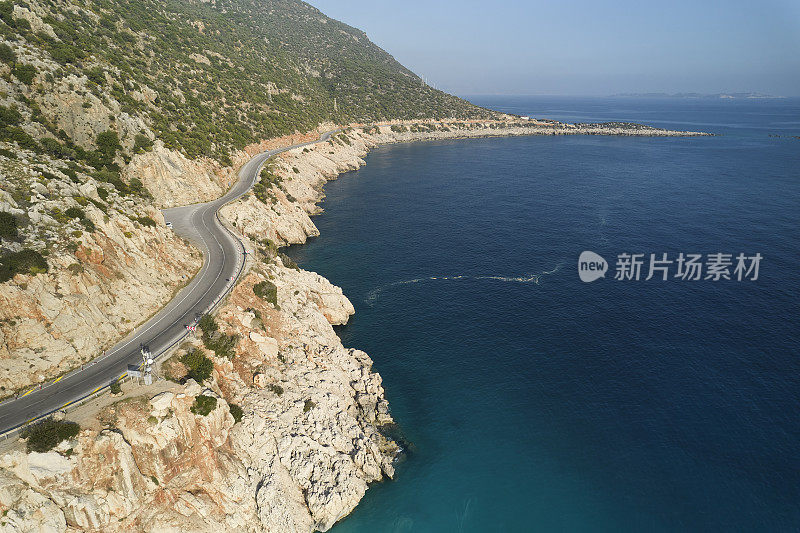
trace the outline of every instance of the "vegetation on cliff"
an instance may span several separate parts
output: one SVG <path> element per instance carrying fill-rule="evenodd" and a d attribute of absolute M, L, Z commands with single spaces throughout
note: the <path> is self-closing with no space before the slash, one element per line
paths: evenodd
<path fill-rule="evenodd" d="M 22 432 L 21 437 L 27 439 L 26 447 L 29 452 L 46 452 L 52 449 L 65 440 L 71 439 L 77 436 L 80 430 L 80 426 L 77 423 L 65 421 L 60 421 L 49 418 L 41 422 L 27 428 Z"/>

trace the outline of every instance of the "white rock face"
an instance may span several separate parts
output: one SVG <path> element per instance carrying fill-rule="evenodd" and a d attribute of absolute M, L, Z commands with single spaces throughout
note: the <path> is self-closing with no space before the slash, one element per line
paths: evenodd
<path fill-rule="evenodd" d="M 146 318 L 168 302 L 174 290 L 201 266 L 201 255 L 163 226 L 163 217 L 154 208 L 148 215 L 159 223 L 154 229 L 137 226 L 128 217 L 117 214 L 107 217 L 91 204 L 84 208 L 99 230 L 91 235 L 85 235 L 75 254 L 76 259 L 63 256 L 50 256 L 51 272 L 28 277 L 19 274 L 14 282 L 0 284 L 0 387 L 5 391 L 18 390 L 55 377 L 93 359 L 133 328 L 137 321 Z M 68 267 L 77 260 L 81 270 L 72 271 Z"/>
<path fill-rule="evenodd" d="M 266 337 L 252 330 L 249 334 L 249 338 L 255 343 L 264 358 L 275 358 L 278 354 L 278 345 L 277 340 L 269 337 Z"/>
<path fill-rule="evenodd" d="M 166 208 L 213 200 L 222 195 L 226 187 L 221 182 L 222 178 L 217 175 L 218 166 L 208 161 L 193 161 L 188 159 L 179 152 L 166 149 L 161 141 L 156 141 L 151 151 L 133 156 L 130 164 L 125 167 L 123 177 L 128 181 L 134 177 L 138 178 L 153 195 L 157 205 L 161 208 Z"/>

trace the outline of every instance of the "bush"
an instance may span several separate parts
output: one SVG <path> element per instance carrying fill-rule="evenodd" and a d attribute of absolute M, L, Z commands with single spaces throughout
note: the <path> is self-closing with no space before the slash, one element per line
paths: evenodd
<path fill-rule="evenodd" d="M 2 20 L 8 25 L 13 27 L 13 4 L 9 1 L 0 2 L 0 20 Z"/>
<path fill-rule="evenodd" d="M 110 388 L 110 392 L 113 394 L 118 394 L 122 392 L 121 386 L 119 382 L 120 381 L 115 381 L 111 383 Z"/>
<path fill-rule="evenodd" d="M 5 62 L 3 63 L 10 64 L 16 62 L 16 56 L 10 46 L 4 43 L 0 43 L 0 61 Z"/>
<path fill-rule="evenodd" d="M 10 253 L 4 256 L 0 257 L 0 282 L 4 282 L 10 280 L 15 275 L 19 273 L 24 274 L 30 274 L 34 275 L 47 272 L 48 270 L 48 265 L 45 259 L 39 252 L 29 249 L 20 250 L 22 251 Z"/>
<path fill-rule="evenodd" d="M 150 191 L 145 187 L 139 178 L 134 177 L 130 179 L 128 185 L 128 189 L 132 192 L 144 198 L 148 199 L 152 198 Z"/>
<path fill-rule="evenodd" d="M 28 452 L 37 452 L 44 453 L 54 448 L 63 441 L 74 438 L 80 432 L 80 427 L 77 423 L 64 421 L 58 421 L 51 419 L 46 419 L 44 421 L 26 429 L 22 432 L 21 437 L 27 439 L 27 448 Z"/>
<path fill-rule="evenodd" d="M 118 172 L 117 172 L 104 168 L 91 174 L 92 176 L 99 181 L 111 184 L 122 194 L 127 194 L 129 191 L 127 184 L 122 180 Z"/>
<path fill-rule="evenodd" d="M 229 404 L 229 410 L 234 419 L 236 423 L 240 422 L 243 416 L 243 410 L 239 405 L 235 404 Z"/>
<path fill-rule="evenodd" d="M 269 384 L 269 389 L 277 395 L 279 396 L 283 394 L 284 390 L 282 386 L 275 384 Z"/>
<path fill-rule="evenodd" d="M 10 142 L 15 142 L 22 148 L 34 151 L 38 150 L 39 145 L 35 140 L 20 127 L 8 125 L 7 126 L 0 128 L 0 139 Z"/>
<path fill-rule="evenodd" d="M 4 212 L 0 212 L 0 239 L 15 239 L 18 235 L 18 228 L 16 218 L 10 213 Z"/>
<path fill-rule="evenodd" d="M 101 67 L 95 67 L 86 71 L 86 75 L 88 80 L 98 85 L 102 85 L 106 82 L 104 71 Z"/>
<path fill-rule="evenodd" d="M 214 319 L 211 315 L 204 315 L 197 324 L 202 329 L 202 339 L 205 347 L 214 352 L 216 356 L 221 357 L 232 358 L 235 354 L 235 347 L 239 337 L 235 335 L 225 335 L 219 331 L 219 327 Z"/>
<path fill-rule="evenodd" d="M 96 227 L 94 223 L 88 218 L 82 218 L 80 222 L 82 224 L 86 231 L 92 233 L 96 231 Z"/>
<path fill-rule="evenodd" d="M 211 335 L 216 332 L 217 332 L 219 328 L 214 319 L 212 315 L 206 314 L 199 320 L 198 325 L 201 329 L 203 331 L 203 335 Z"/>
<path fill-rule="evenodd" d="M 235 347 L 238 341 L 238 337 L 235 335 L 226 335 L 221 333 L 217 333 L 210 337 L 204 334 L 203 338 L 204 346 L 208 349 L 214 352 L 217 357 L 233 358 L 235 354 Z"/>
<path fill-rule="evenodd" d="M 85 212 L 81 209 L 77 207 L 69 207 L 64 213 L 67 217 L 72 218 L 79 218 L 77 219 L 85 218 Z"/>
<path fill-rule="evenodd" d="M 51 137 L 45 137 L 39 141 L 41 146 L 44 151 L 52 156 L 62 159 L 75 159 L 75 151 L 63 145 L 57 140 Z M 70 170 L 65 168 L 64 173 L 69 175 L 66 170 Z M 74 170 L 70 171 L 74 174 Z"/>
<path fill-rule="evenodd" d="M 122 148 L 120 144 L 118 135 L 116 131 L 110 130 L 98 134 L 96 140 L 96 144 L 99 152 L 109 159 L 113 159 L 116 154 L 116 152 Z"/>
<path fill-rule="evenodd" d="M 4 106 L 0 106 L 0 125 L 19 125 L 22 121 L 22 117 L 18 110 L 13 108 L 9 108 Z"/>
<path fill-rule="evenodd" d="M 217 398 L 210 396 L 200 395 L 195 398 L 195 400 L 190 410 L 191 412 L 197 415 L 206 416 L 212 411 L 216 408 L 217 402 Z"/>
<path fill-rule="evenodd" d="M 304 413 L 309 411 L 316 406 L 315 402 L 314 402 L 310 399 L 306 399 L 308 400 L 305 400 L 303 411 Z"/>
<path fill-rule="evenodd" d="M 133 149 L 133 153 L 141 153 L 149 150 L 153 146 L 153 142 L 146 136 L 141 134 L 137 134 L 134 139 L 135 141 Z"/>
<path fill-rule="evenodd" d="M 209 358 L 205 356 L 205 354 L 198 350 L 191 350 L 181 357 L 180 361 L 188 368 L 187 378 L 188 377 L 195 380 L 196 382 L 201 383 L 210 378 L 213 370 L 213 361 Z"/>
<path fill-rule="evenodd" d="M 32 65 L 19 64 L 15 64 L 12 70 L 13 75 L 20 81 L 27 85 L 31 85 L 35 76 L 37 72 L 36 68 Z"/>
<path fill-rule="evenodd" d="M 136 219 L 139 224 L 140 224 L 147 227 L 154 227 L 156 226 L 156 222 L 151 218 L 147 216 L 143 216 L 145 217 L 140 217 Z"/>
<path fill-rule="evenodd" d="M 277 307 L 277 286 L 273 283 L 267 280 L 265 280 L 253 286 L 253 290 L 254 294 Z"/>

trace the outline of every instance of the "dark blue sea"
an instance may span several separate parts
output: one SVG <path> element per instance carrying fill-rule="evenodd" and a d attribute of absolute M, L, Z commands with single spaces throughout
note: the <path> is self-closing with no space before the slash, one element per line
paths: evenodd
<path fill-rule="evenodd" d="M 305 268 L 319 272 L 344 289 L 357 314 L 339 332 L 345 345 L 365 350 L 373 358 L 408 448 L 393 481 L 373 485 L 355 512 L 334 528 L 335 533 L 365 532 L 610 531 L 798 531 L 800 519 L 800 138 L 800 100 L 732 100 L 528 98 L 473 98 L 474 102 L 494 109 L 567 121 L 635 121 L 663 127 L 713 132 L 719 136 L 701 138 L 531 137 L 432 142 L 379 147 L 367 157 L 367 166 L 325 186 L 324 213 L 315 219 L 322 236 L 289 252 Z M 728 280 L 687 280 L 674 277 L 645 280 L 651 252 L 672 260 L 685 253 L 761 256 L 758 279 Z M 610 264 L 606 278 L 584 284 L 577 275 L 578 255 L 589 249 Z M 616 258 L 622 254 L 646 254 L 640 280 L 614 280 Z"/>

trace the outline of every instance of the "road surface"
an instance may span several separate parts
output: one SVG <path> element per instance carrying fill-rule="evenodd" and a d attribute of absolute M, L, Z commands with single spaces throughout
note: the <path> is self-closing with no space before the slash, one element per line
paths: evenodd
<path fill-rule="evenodd" d="M 241 241 L 222 226 L 217 217 L 218 210 L 224 205 L 245 194 L 253 185 L 264 162 L 274 155 L 292 149 L 326 141 L 338 130 L 323 133 L 318 140 L 269 151 L 256 155 L 241 168 L 238 181 L 224 196 L 211 202 L 164 210 L 165 221 L 172 222 L 175 232 L 196 244 L 204 252 L 204 263 L 199 273 L 160 311 L 101 357 L 52 382 L 46 383 L 21 393 L 18 398 L 9 399 L 0 404 L 0 435 L 7 433 L 33 420 L 62 409 L 108 386 L 126 373 L 129 364 L 138 365 L 141 361 L 140 346 L 147 345 L 153 355 L 157 356 L 182 340 L 188 333 L 186 328 L 218 303 L 235 284 L 244 264 L 244 250 Z"/>

